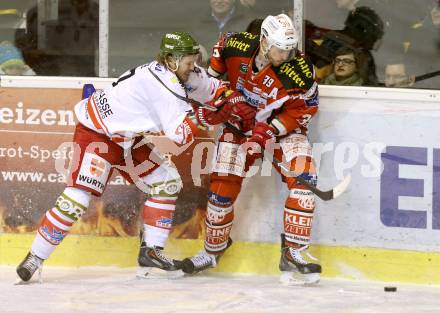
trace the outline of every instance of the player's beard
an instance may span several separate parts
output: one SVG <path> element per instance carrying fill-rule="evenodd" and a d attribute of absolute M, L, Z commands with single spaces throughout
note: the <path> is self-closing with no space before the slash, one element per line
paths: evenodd
<path fill-rule="evenodd" d="M 190 71 L 188 71 L 183 73 L 177 74 L 176 72 L 176 74 L 178 77 L 180 81 L 184 82 L 188 81 L 190 73 Z"/>

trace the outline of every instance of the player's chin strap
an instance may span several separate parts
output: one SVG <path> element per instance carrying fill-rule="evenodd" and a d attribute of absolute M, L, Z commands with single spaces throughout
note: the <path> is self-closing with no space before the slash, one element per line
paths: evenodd
<path fill-rule="evenodd" d="M 285 165 L 274 156 L 272 154 L 271 160 L 275 165 L 279 167 L 289 175 L 296 178 L 298 182 L 299 182 L 305 186 L 321 199 L 325 201 L 331 200 L 336 198 L 342 194 L 346 190 L 349 185 L 351 181 L 351 175 L 347 175 L 340 183 L 330 190 L 324 191 L 319 189 L 300 176 L 302 173 L 297 173 L 292 171 Z M 184 97 L 176 93 L 166 86 L 154 72 L 149 68 L 148 69 L 151 74 L 168 90 L 175 96 L 181 100 L 185 101 L 190 104 L 200 107 L 215 111 L 217 109 L 204 104 L 188 97 Z M 227 122 L 223 124 L 230 130 L 234 133 L 238 135 L 243 137 L 247 137 L 247 135 L 239 129 L 231 124 Z M 264 150 L 261 154 L 265 155 Z"/>

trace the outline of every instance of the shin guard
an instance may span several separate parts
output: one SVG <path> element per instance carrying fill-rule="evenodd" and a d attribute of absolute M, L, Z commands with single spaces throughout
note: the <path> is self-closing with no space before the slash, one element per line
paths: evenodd
<path fill-rule="evenodd" d="M 212 174 L 211 179 L 210 190 L 208 196 L 208 203 L 206 219 L 206 226 L 205 249 L 208 253 L 216 254 L 220 254 L 227 248 L 234 217 L 233 205 L 240 191 L 241 187 L 242 178 L 234 175 L 222 176 L 216 174 Z"/>
<path fill-rule="evenodd" d="M 152 197 L 145 202 L 143 213 L 143 239 L 148 247 L 152 247 L 156 246 L 160 247 L 164 247 L 166 241 L 172 228 L 173 217 L 177 200 L 171 199 L 161 199 L 156 197 Z"/>
<path fill-rule="evenodd" d="M 68 234 L 74 222 L 75 222 L 81 217 L 88 207 L 90 197 L 90 193 L 74 188 L 69 187 L 59 196 L 54 207 L 48 210 L 42 220 L 38 228 L 37 235 L 32 245 L 31 251 L 37 256 L 42 259 L 47 259 L 50 255 Z"/>
<path fill-rule="evenodd" d="M 296 188 L 291 190 L 284 209 L 284 217 L 283 219 L 286 245 L 292 247 L 296 247 L 308 245 L 310 241 L 311 229 L 315 206 L 315 199 L 313 194 L 310 190 Z"/>

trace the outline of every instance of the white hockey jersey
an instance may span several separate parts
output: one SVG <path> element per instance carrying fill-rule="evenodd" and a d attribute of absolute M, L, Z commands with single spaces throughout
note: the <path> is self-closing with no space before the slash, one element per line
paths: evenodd
<path fill-rule="evenodd" d="M 105 134 L 124 148 L 129 148 L 135 137 L 150 134 L 164 133 L 170 139 L 179 144 L 187 144 L 193 137 L 181 128 L 188 113 L 193 110 L 192 106 L 185 101 L 178 98 L 169 91 L 171 90 L 182 97 L 186 96 L 203 103 L 211 101 L 222 81 L 209 76 L 203 68 L 196 67 L 183 87 L 175 74 L 159 63 L 154 61 L 126 72 L 111 87 L 97 91 L 90 97 L 79 102 L 75 107 L 75 114 L 81 124 L 97 132 Z M 166 88 L 151 74 L 151 70 L 170 90 Z"/>

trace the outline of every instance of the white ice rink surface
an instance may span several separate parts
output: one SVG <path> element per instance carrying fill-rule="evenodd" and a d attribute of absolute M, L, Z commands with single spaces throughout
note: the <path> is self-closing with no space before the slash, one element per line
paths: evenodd
<path fill-rule="evenodd" d="M 68 313 L 72 312 L 97 313 L 129 313 L 140 312 L 149 313 L 158 312 L 162 313 L 209 312 L 254 313 L 258 312 L 335 313 L 440 313 L 440 286 L 433 286 L 398 284 L 392 284 L 326 279 L 321 281 L 319 285 L 313 287 L 295 286 L 282 286 L 276 276 L 226 276 L 215 274 L 209 274 L 170 280 L 166 279 L 137 279 L 135 275 L 136 269 L 103 268 L 83 268 L 77 269 L 45 268 L 43 272 L 43 284 L 35 282 L 27 285 L 13 285 L 16 279 L 14 267 L 0 267 L 0 313 Z M 397 292 L 384 292 L 384 286 L 397 286 Z"/>

